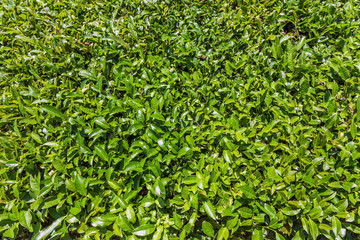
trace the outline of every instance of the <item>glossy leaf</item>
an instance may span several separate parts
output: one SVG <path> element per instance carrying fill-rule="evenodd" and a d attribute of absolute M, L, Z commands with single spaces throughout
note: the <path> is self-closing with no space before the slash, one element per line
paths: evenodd
<path fill-rule="evenodd" d="M 101 146 L 95 146 L 95 154 L 101 158 L 103 160 L 108 161 L 108 155 L 104 148 Z"/>
<path fill-rule="evenodd" d="M 155 231 L 155 226 L 150 224 L 147 224 L 140 226 L 133 230 L 133 234 L 137 236 L 145 236 L 149 235 Z"/>
<path fill-rule="evenodd" d="M 49 226 L 39 232 L 32 237 L 32 239 L 36 240 L 40 240 L 45 239 L 53 232 L 53 230 L 60 226 L 65 217 L 66 216 L 64 216 L 57 219 Z"/>
<path fill-rule="evenodd" d="M 203 206 L 205 211 L 209 217 L 215 220 L 216 220 L 216 213 L 214 208 L 211 202 L 207 201 L 209 202 L 205 202 Z"/>
<path fill-rule="evenodd" d="M 32 216 L 30 211 L 21 211 L 19 214 L 19 221 L 22 226 L 26 228 L 31 232 L 33 231 L 33 228 L 31 223 L 32 219 Z"/>
<path fill-rule="evenodd" d="M 41 107 L 42 109 L 43 110 L 47 112 L 48 113 L 53 116 L 58 117 L 64 120 L 65 119 L 61 111 L 54 107 L 49 105 L 45 105 Z"/>
<path fill-rule="evenodd" d="M 79 192 L 81 195 L 86 196 L 87 194 L 87 182 L 86 178 L 85 178 L 81 176 L 76 172 L 74 172 L 75 181 L 75 185 L 77 192 Z"/>
<path fill-rule="evenodd" d="M 121 229 L 125 231 L 127 231 L 131 232 L 133 229 L 133 228 L 126 218 L 124 218 L 120 213 L 117 220 L 118 222 L 118 224 L 120 228 Z"/>
<path fill-rule="evenodd" d="M 221 227 L 217 233 L 217 240 L 227 240 L 229 237 L 229 231 L 226 227 L 222 227 L 222 229 Z"/>

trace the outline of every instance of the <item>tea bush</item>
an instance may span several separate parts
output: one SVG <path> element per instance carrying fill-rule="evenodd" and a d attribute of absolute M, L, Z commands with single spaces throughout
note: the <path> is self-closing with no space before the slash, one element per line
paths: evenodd
<path fill-rule="evenodd" d="M 199 239 L 294 239 L 357 239 L 360 233 L 359 202 L 360 178 L 360 137 L 359 133 L 360 111 L 360 6 L 357 0 L 344 1 L 296 0 L 283 1 L 269 0 L 254 1 L 248 0 L 163 0 L 2 0 L 0 4 L 0 175 L 0 234 L 3 239 Z"/>

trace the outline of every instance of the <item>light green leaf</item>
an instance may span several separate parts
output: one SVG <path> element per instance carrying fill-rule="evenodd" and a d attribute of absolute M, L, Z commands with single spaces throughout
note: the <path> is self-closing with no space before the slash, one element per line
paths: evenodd
<path fill-rule="evenodd" d="M 37 198 L 40 192 L 40 175 L 39 175 L 35 177 L 32 175 L 30 175 L 30 182 L 31 192 L 34 193 L 35 197 L 36 198 Z"/>
<path fill-rule="evenodd" d="M 336 237 L 337 236 L 338 236 L 341 230 L 341 223 L 339 219 L 335 216 L 333 216 L 332 219 L 332 229 Z"/>
<path fill-rule="evenodd" d="M 253 215 L 253 213 L 251 209 L 246 207 L 241 207 L 243 208 L 239 208 L 239 211 L 240 215 L 244 218 L 251 218 Z"/>
<path fill-rule="evenodd" d="M 232 163 L 232 159 L 231 152 L 227 150 L 224 150 L 223 153 L 224 158 L 226 162 Z"/>
<path fill-rule="evenodd" d="M 262 240 L 264 239 L 262 231 L 258 229 L 255 229 L 253 232 L 252 236 L 252 240 Z"/>
<path fill-rule="evenodd" d="M 56 142 L 47 142 L 43 144 L 44 146 L 57 147 L 60 145 Z"/>
<path fill-rule="evenodd" d="M 107 161 L 108 161 L 108 155 L 104 148 L 102 147 L 104 146 L 98 145 L 96 146 L 95 147 L 95 154 L 101 158 L 102 160 Z"/>
<path fill-rule="evenodd" d="M 41 109 L 45 111 L 51 115 L 57 117 L 61 118 L 61 119 L 65 120 L 65 119 L 62 113 L 56 108 L 52 106 L 48 105 L 45 105 L 41 106 Z"/>
<path fill-rule="evenodd" d="M 289 216 L 294 216 L 298 214 L 301 210 L 302 209 L 295 209 L 288 207 L 286 207 L 280 210 L 286 215 Z"/>
<path fill-rule="evenodd" d="M 337 103 L 335 98 L 331 98 L 329 102 L 328 101 L 327 110 L 328 114 L 330 114 L 330 115 L 336 112 L 337 112 Z"/>
<path fill-rule="evenodd" d="M 190 149 L 191 148 L 185 147 L 184 147 L 180 149 L 178 153 L 178 157 L 180 157 L 186 154 Z"/>
<path fill-rule="evenodd" d="M 173 216 L 174 223 L 177 228 L 181 228 L 183 225 L 181 220 L 181 216 L 175 212 L 174 211 Z"/>
<path fill-rule="evenodd" d="M 220 228 L 217 234 L 217 240 L 227 240 L 229 236 L 229 230 L 225 227 L 221 227 L 223 228 Z"/>
<path fill-rule="evenodd" d="M 296 46 L 296 50 L 298 51 L 304 46 L 306 42 L 306 38 L 304 37 L 302 37 L 299 42 L 298 42 Z"/>
<path fill-rule="evenodd" d="M 165 188 L 161 180 L 160 179 L 156 180 L 156 181 L 154 185 L 154 191 L 157 196 L 162 196 L 164 197 L 166 195 Z"/>
<path fill-rule="evenodd" d="M 157 113 L 155 113 L 151 115 L 151 117 L 161 121 L 165 121 L 165 118 L 161 115 L 163 114 Z"/>
<path fill-rule="evenodd" d="M 140 226 L 133 230 L 133 234 L 137 236 L 147 236 L 151 234 L 155 231 L 155 226 L 151 224 L 147 224 Z"/>
<path fill-rule="evenodd" d="M 133 171 L 142 171 L 142 167 L 140 162 L 133 161 L 131 162 L 125 166 L 124 170 L 123 170 L 124 172 Z"/>
<path fill-rule="evenodd" d="M 239 189 L 240 191 L 244 193 L 244 194 L 247 198 L 254 199 L 256 196 L 255 191 L 250 186 L 244 185 L 242 186 L 240 186 Z"/>
<path fill-rule="evenodd" d="M 321 217 L 323 212 L 321 207 L 319 206 L 318 206 L 314 208 L 309 212 L 310 217 L 313 219 L 317 219 Z"/>
<path fill-rule="evenodd" d="M 215 233 L 213 227 L 209 222 L 205 221 L 203 221 L 202 224 L 202 230 L 207 236 L 212 237 L 213 237 Z"/>
<path fill-rule="evenodd" d="M 209 215 L 208 216 L 214 220 L 216 220 L 216 215 L 215 210 L 211 202 L 207 201 L 208 202 L 204 202 L 204 204 L 203 204 L 205 212 Z"/>
<path fill-rule="evenodd" d="M 135 212 L 132 206 L 130 205 L 128 205 L 125 212 L 127 218 L 131 223 L 135 223 L 136 221 L 136 217 Z"/>
<path fill-rule="evenodd" d="M 125 231 L 131 232 L 133 229 L 133 228 L 126 218 L 124 218 L 120 213 L 117 220 L 117 221 L 120 228 L 121 229 Z"/>
<path fill-rule="evenodd" d="M 311 236 L 313 240 L 316 240 L 319 234 L 318 227 L 313 220 L 309 219 L 308 221 L 309 227 L 309 231 Z"/>
<path fill-rule="evenodd" d="M 334 126 L 337 121 L 338 114 L 337 113 L 333 113 L 335 114 L 332 114 L 326 122 L 325 125 L 326 128 L 330 129 Z"/>
<path fill-rule="evenodd" d="M 164 229 L 164 227 L 162 226 L 158 227 L 157 226 L 157 230 L 154 234 L 152 240 L 160 240 L 162 235 L 162 233 Z"/>
<path fill-rule="evenodd" d="M 32 217 L 31 213 L 28 209 L 28 211 L 21 211 L 19 214 L 19 221 L 22 226 L 26 228 L 31 232 L 33 232 L 33 228 L 31 223 Z"/>
<path fill-rule="evenodd" d="M 42 240 L 47 238 L 62 222 L 65 218 L 67 216 L 62 216 L 64 217 L 61 217 L 52 222 L 52 224 L 39 232 L 32 237 L 32 240 Z"/>
<path fill-rule="evenodd" d="M 81 176 L 75 171 L 74 174 L 75 182 L 74 180 L 75 184 L 75 185 L 77 192 L 84 196 L 88 195 L 87 194 L 87 182 L 86 178 L 84 178 Z"/>
<path fill-rule="evenodd" d="M 37 143 L 42 144 L 42 140 L 38 134 L 33 132 L 32 131 L 31 136 Z"/>
<path fill-rule="evenodd" d="M 357 134 L 357 127 L 354 120 L 352 120 L 351 123 L 350 127 L 350 131 L 352 138 L 355 138 Z"/>
<path fill-rule="evenodd" d="M 112 224 L 117 220 L 117 216 L 115 214 L 109 213 L 108 213 L 92 218 L 91 223 L 92 226 L 95 227 L 104 227 L 108 226 Z"/>

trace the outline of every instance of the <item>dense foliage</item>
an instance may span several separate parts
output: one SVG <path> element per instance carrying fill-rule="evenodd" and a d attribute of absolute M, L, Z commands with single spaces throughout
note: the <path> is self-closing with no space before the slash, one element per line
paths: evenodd
<path fill-rule="evenodd" d="M 0 7 L 0 234 L 5 239 L 223 239 L 355 239 L 360 232 L 359 202 L 360 178 L 360 137 L 359 133 L 360 111 L 360 6 L 358 1 L 312 0 L 267 1 L 186 0 L 180 1 L 128 0 L 1 0 Z"/>

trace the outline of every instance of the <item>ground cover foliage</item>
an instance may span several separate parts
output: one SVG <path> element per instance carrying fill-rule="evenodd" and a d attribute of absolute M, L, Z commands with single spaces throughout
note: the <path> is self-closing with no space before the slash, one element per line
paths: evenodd
<path fill-rule="evenodd" d="M 3 0 L 0 4 L 0 146 L 0 235 L 4 239 L 286 239 L 357 239 L 360 232 L 359 205 L 359 122 L 360 118 L 359 83 L 360 10 L 358 1 L 215 1 L 211 0 L 157 1 L 139 1 Z"/>

